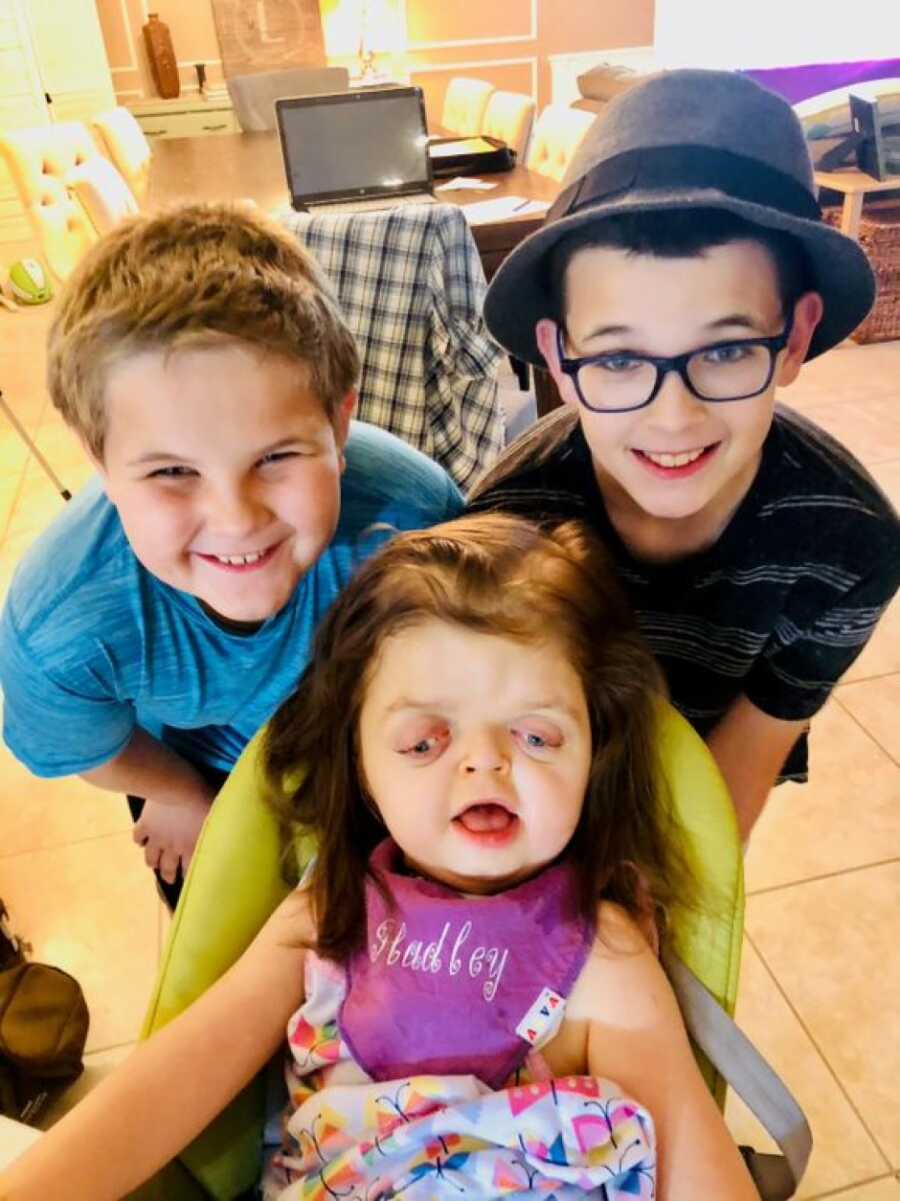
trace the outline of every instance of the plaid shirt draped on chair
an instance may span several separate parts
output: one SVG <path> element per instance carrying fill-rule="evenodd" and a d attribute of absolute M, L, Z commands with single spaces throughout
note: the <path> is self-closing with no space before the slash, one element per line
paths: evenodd
<path fill-rule="evenodd" d="M 456 206 L 437 204 L 400 206 L 394 209 L 347 214 L 279 213 L 279 220 L 304 243 L 330 276 L 349 325 L 357 338 L 363 362 L 358 412 L 361 419 L 391 431 L 441 464 L 463 490 L 494 462 L 504 445 L 504 425 L 495 373 L 502 354 L 485 329 L 481 314 L 486 283 L 478 251 L 464 216 Z"/>

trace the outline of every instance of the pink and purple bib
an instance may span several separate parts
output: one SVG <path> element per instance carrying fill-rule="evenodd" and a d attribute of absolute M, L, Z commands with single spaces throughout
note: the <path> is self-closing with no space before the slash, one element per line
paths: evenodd
<path fill-rule="evenodd" d="M 439 883 L 402 874 L 402 852 L 388 838 L 373 851 L 370 868 L 381 877 L 394 904 L 390 906 L 370 878 L 366 884 L 367 933 L 365 943 L 347 964 L 347 991 L 338 1016 L 339 1031 L 355 1060 L 375 1080 L 394 1080 L 411 1074 L 475 1075 L 491 1088 L 501 1088 L 547 1029 L 553 1027 L 584 964 L 593 939 L 593 927 L 579 912 L 577 882 L 570 864 L 555 865 L 517 887 L 492 896 L 466 897 Z"/>

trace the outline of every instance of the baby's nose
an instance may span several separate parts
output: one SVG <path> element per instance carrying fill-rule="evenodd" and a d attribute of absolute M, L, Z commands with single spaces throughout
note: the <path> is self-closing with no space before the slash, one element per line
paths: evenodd
<path fill-rule="evenodd" d="M 462 766 L 467 773 L 484 772 L 500 772 L 506 769 L 509 761 L 503 738 L 492 732 L 486 731 L 478 734 L 471 739 L 465 749 L 462 759 Z"/>

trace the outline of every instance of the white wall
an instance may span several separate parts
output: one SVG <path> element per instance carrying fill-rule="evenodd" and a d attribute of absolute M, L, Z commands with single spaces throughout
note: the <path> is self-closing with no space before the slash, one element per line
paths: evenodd
<path fill-rule="evenodd" d="M 660 66 L 692 66 L 716 68 L 759 68 L 823 62 L 900 57 L 900 0 L 854 0 L 850 5 L 831 0 L 655 0 L 655 47 Z"/>

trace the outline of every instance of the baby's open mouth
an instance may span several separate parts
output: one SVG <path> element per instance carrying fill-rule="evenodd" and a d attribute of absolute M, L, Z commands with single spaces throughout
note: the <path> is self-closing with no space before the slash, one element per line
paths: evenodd
<path fill-rule="evenodd" d="M 458 823 L 471 833 L 485 833 L 506 830 L 519 820 L 517 816 L 499 802 L 485 802 L 471 805 L 453 820 Z"/>

